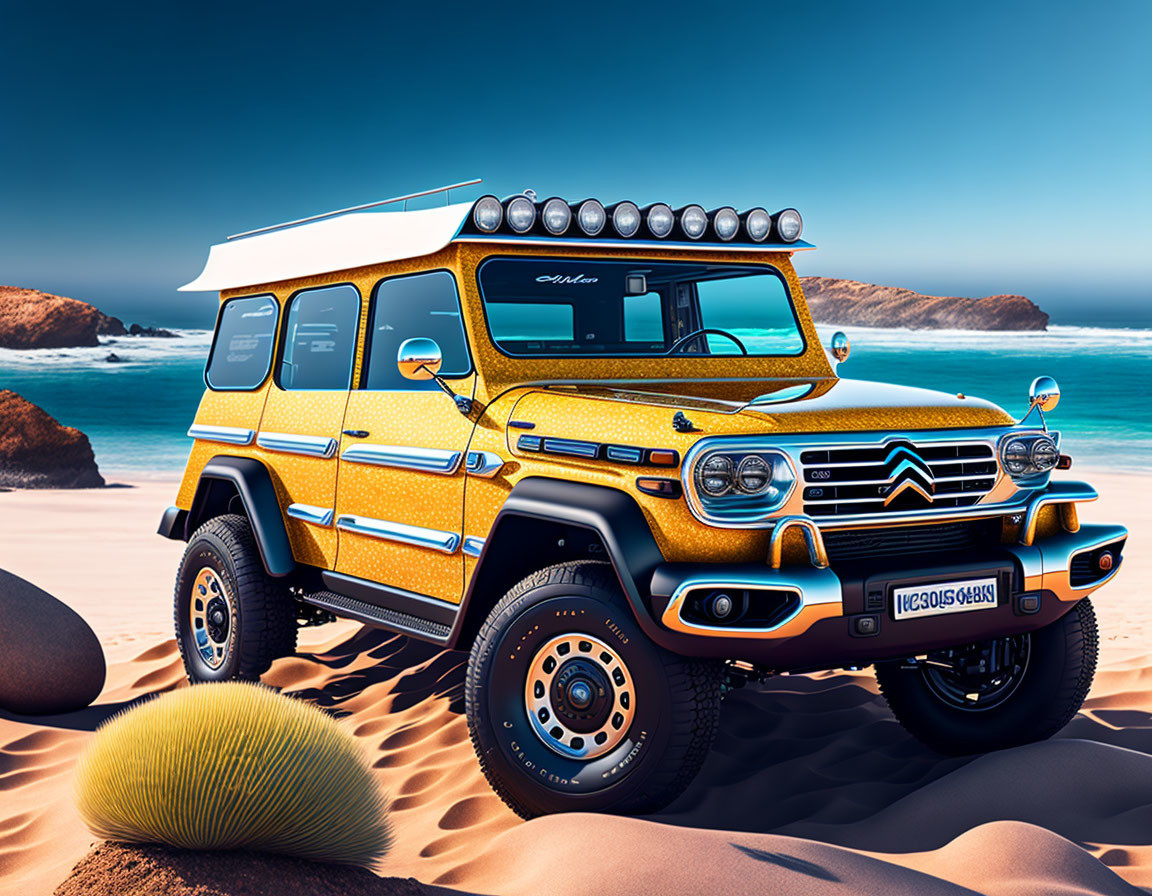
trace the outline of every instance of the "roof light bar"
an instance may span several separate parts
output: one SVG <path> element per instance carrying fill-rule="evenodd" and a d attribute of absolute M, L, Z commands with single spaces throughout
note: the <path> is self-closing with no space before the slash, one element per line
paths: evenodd
<path fill-rule="evenodd" d="M 559 198 L 551 198 L 544 203 L 541 215 L 541 220 L 546 231 L 555 236 L 563 235 L 568 229 L 572 219 L 571 209 L 565 201 Z"/>
<path fill-rule="evenodd" d="M 662 203 L 656 203 L 646 207 L 643 211 L 644 219 L 648 230 L 651 235 L 661 239 L 669 236 L 673 229 L 675 222 L 674 214 L 669 205 Z"/>
<path fill-rule="evenodd" d="M 704 209 L 698 205 L 687 205 L 676 212 L 683 234 L 693 240 L 698 240 L 703 236 L 707 228 L 708 216 Z"/>
<path fill-rule="evenodd" d="M 641 220 L 640 210 L 636 204 L 630 201 L 622 201 L 611 206 L 608 210 L 611 216 L 613 226 L 620 237 L 630 238 L 636 235 L 640 228 Z"/>
<path fill-rule="evenodd" d="M 536 220 L 536 207 L 532 200 L 520 193 L 505 200 L 504 209 L 508 224 L 513 231 L 522 234 L 531 230 Z"/>
<path fill-rule="evenodd" d="M 603 230 L 607 221 L 607 214 L 603 205 L 597 199 L 588 199 L 579 204 L 576 214 L 578 225 L 585 235 L 596 236 Z"/>
<path fill-rule="evenodd" d="M 738 234 L 740 221 L 735 209 L 728 207 L 722 207 L 712 212 L 711 216 L 714 232 L 721 241 L 730 241 Z"/>
<path fill-rule="evenodd" d="M 745 212 L 741 217 L 747 237 L 754 242 L 763 242 L 769 234 L 771 227 L 771 217 L 765 209 L 758 207 Z"/>
<path fill-rule="evenodd" d="M 773 217 L 776 233 L 780 240 L 787 243 L 795 242 L 801 236 L 803 224 L 802 219 L 798 211 L 793 208 L 787 208 L 776 213 Z"/>
<path fill-rule="evenodd" d="M 484 233 L 493 233 L 497 231 L 503 221 L 503 207 L 497 197 L 488 195 L 478 199 L 473 209 L 472 219 L 477 229 Z"/>

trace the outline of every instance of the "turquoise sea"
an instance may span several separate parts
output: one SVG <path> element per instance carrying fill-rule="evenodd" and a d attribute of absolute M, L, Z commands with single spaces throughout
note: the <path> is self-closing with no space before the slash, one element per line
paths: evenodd
<path fill-rule="evenodd" d="M 844 328 L 852 340 L 852 357 L 839 368 L 844 377 L 880 380 L 984 397 L 1019 415 L 1026 409 L 1028 385 L 1036 375 L 1049 374 L 1058 380 L 1064 397 L 1048 422 L 1063 434 L 1063 448 L 1081 465 L 1125 471 L 1152 471 L 1152 327 L 1103 328 L 1057 325 L 1044 332 L 915 331 L 894 329 Z M 202 369 L 210 343 L 210 332 L 184 330 L 179 339 L 119 338 L 97 348 L 22 352 L 0 349 L 0 387 L 13 389 L 67 425 L 78 427 L 90 437 L 101 469 L 106 475 L 180 474 L 191 442 L 185 436 L 203 390 Z M 825 345 L 836 327 L 819 327 Z M 107 363 L 110 351 L 123 358 L 122 363 Z"/>

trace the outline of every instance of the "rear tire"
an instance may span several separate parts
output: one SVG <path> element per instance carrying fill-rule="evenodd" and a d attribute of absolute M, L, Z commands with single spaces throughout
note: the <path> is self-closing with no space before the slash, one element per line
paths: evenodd
<path fill-rule="evenodd" d="M 718 724 L 723 668 L 719 662 L 684 659 L 658 647 L 639 629 L 609 563 L 571 562 L 546 568 L 522 580 L 493 609 L 473 644 L 466 680 L 465 703 L 472 741 L 482 768 L 495 792 L 518 814 L 526 818 L 557 812 L 580 811 L 643 814 L 657 811 L 681 793 L 697 773 L 713 741 Z"/>
<path fill-rule="evenodd" d="M 969 665 L 976 654 L 975 647 L 994 646 L 1015 658 L 1016 673 L 983 682 L 988 691 L 972 700 L 964 691 L 976 692 L 980 676 L 966 677 L 928 665 L 907 666 L 897 662 L 876 665 L 876 676 L 879 687 L 895 717 L 912 735 L 936 751 L 947 755 L 962 755 L 1002 749 L 1049 738 L 1067 724 L 1081 707 L 1093 680 L 1098 652 L 1097 624 L 1091 603 L 1085 598 L 1058 620 L 1033 633 L 1001 639 L 953 652 L 940 651 L 929 655 L 929 659 L 961 655 L 968 649 Z"/>
<path fill-rule="evenodd" d="M 244 516 L 231 514 L 210 519 L 193 534 L 182 559 L 175 587 L 174 615 L 176 638 L 189 680 L 193 683 L 230 680 L 256 680 L 278 658 L 295 652 L 296 622 L 293 597 L 282 582 L 266 574 L 249 521 Z"/>

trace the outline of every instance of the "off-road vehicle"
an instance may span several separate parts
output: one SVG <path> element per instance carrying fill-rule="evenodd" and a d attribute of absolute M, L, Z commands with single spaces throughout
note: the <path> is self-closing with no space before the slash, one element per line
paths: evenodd
<path fill-rule="evenodd" d="M 1038 378 L 1021 421 L 981 398 L 840 378 L 849 343 L 840 333 L 822 348 L 790 259 L 804 244 L 798 212 L 546 199 L 528 193 L 411 211 L 349 210 L 246 234 L 213 247 L 203 274 L 183 289 L 218 291 L 222 298 L 186 473 L 159 532 L 188 543 L 175 588 L 175 628 L 188 673 L 194 682 L 257 677 L 295 646 L 297 626 L 341 616 L 457 650 L 470 650 L 464 702 L 476 753 L 494 789 L 522 816 L 572 810 L 651 813 L 676 796 L 695 775 L 714 737 L 722 694 L 742 680 L 789 672 L 872 665 L 895 717 L 927 745 L 946 753 L 985 751 L 1049 737 L 1071 719 L 1086 695 L 1095 668 L 1098 628 L 1087 596 L 1117 573 L 1127 533 L 1122 526 L 1080 524 L 1076 506 L 1097 496 L 1087 483 L 1049 479 L 1071 463 L 1043 419 L 1060 397 L 1054 380 Z"/>

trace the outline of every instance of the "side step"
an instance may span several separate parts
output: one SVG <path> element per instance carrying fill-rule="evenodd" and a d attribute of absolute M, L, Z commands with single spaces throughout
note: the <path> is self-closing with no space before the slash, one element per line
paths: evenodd
<path fill-rule="evenodd" d="M 339 616 L 354 619 L 363 623 L 380 627 L 436 643 L 445 643 L 450 635 L 452 627 L 393 609 L 376 606 L 348 596 L 329 591 L 320 591 L 301 596 L 303 602 L 329 611 Z"/>

